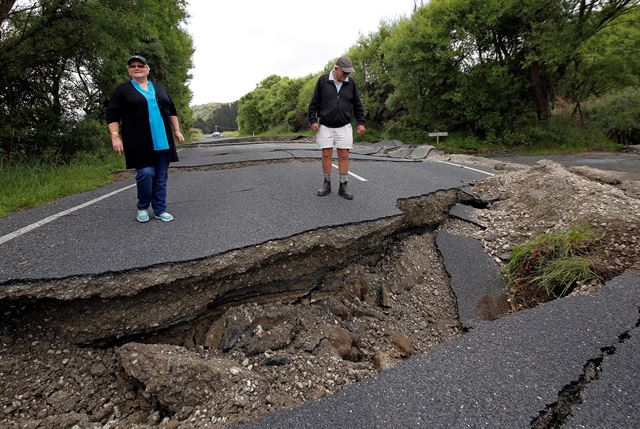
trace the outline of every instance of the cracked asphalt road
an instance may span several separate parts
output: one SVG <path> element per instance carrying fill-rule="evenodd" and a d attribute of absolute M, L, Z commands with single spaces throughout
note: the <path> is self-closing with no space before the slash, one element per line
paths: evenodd
<path fill-rule="evenodd" d="M 434 351 L 407 361 L 373 378 L 348 387 L 329 397 L 306 403 L 294 411 L 272 413 L 256 423 L 242 427 L 297 428 L 416 428 L 517 428 L 530 427 L 539 414 L 554 408 L 560 393 L 579 381 L 588 362 L 602 358 L 600 378 L 580 388 L 581 401 L 572 400 L 555 427 L 640 428 L 640 358 L 638 352 L 640 333 L 640 276 L 625 273 L 607 284 L 599 293 L 586 297 L 572 297 L 554 301 L 492 322 L 484 322 L 456 341 L 444 344 Z M 602 349 L 615 349 L 614 355 L 606 355 Z"/>
<path fill-rule="evenodd" d="M 181 150 L 181 162 L 175 164 L 169 178 L 168 209 L 176 218 L 175 222 L 165 223 L 154 220 L 143 225 L 135 221 L 135 186 L 0 244 L 0 284 L 24 280 L 62 278 L 70 276 L 122 271 L 170 262 L 193 260 L 323 227 L 359 222 L 397 215 L 401 213 L 396 206 L 398 199 L 424 195 L 438 190 L 458 187 L 488 176 L 478 172 L 432 161 L 422 162 L 355 155 L 350 170 L 368 181 L 350 178 L 350 187 L 355 196 L 354 201 L 347 201 L 337 196 L 337 188 L 330 196 L 319 198 L 314 194 L 321 181 L 319 152 L 312 143 L 302 144 L 233 145 L 222 147 L 194 147 Z M 134 183 L 132 178 L 100 189 L 62 199 L 48 206 L 14 214 L 0 221 L 0 238 L 68 209 Z M 213 169 L 206 166 L 229 162 L 282 159 L 284 157 L 292 161 L 263 164 L 227 169 Z M 313 163 L 297 159 L 311 157 Z"/>
<path fill-rule="evenodd" d="M 640 428 L 640 339 L 640 276 L 625 272 L 593 296 L 564 298 L 493 322 L 482 322 L 457 341 L 444 344 L 433 352 L 405 362 L 373 378 L 289 412 L 275 413 L 248 427 L 310 427 L 354 428 L 420 427 L 529 427 L 544 412 L 559 411 L 555 424 L 562 427 Z M 135 189 L 129 189 L 0 244 L 0 285 L 32 278 L 53 278 L 133 269 L 171 261 L 196 259 L 315 228 L 397 215 L 396 199 L 426 194 L 436 190 L 462 186 L 487 175 L 436 162 L 392 162 L 365 155 L 354 155 L 352 170 L 369 181 L 350 180 L 357 199 L 348 203 L 334 194 L 321 200 L 313 195 L 319 181 L 319 154 L 310 144 L 293 144 L 283 147 L 276 144 L 191 148 L 182 152 L 182 161 L 171 174 L 169 202 L 178 221 L 167 225 L 156 221 L 142 226 L 133 220 Z M 15 214 L 0 221 L 0 237 L 130 184 L 131 180 L 63 199 L 45 207 Z M 279 162 L 225 170 L 211 169 L 208 164 L 272 160 Z M 560 395 L 572 386 L 578 386 L 580 395 L 561 408 L 556 404 Z M 583 385 L 579 383 L 588 364 L 598 362 L 598 378 Z M 153 251 L 157 239 L 167 245 L 163 252 Z M 130 246 L 135 236 L 144 253 Z"/>

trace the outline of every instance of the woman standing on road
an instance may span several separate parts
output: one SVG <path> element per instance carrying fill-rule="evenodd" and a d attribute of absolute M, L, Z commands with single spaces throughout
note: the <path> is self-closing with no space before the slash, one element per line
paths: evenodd
<path fill-rule="evenodd" d="M 139 55 L 133 55 L 127 61 L 130 80 L 117 86 L 108 103 L 106 119 L 111 136 L 113 150 L 121 156 L 124 152 L 127 168 L 135 168 L 137 173 L 136 178 L 138 203 L 136 220 L 146 223 L 149 219 L 148 208 L 152 207 L 156 218 L 166 222 L 172 221 L 174 217 L 166 211 L 167 180 L 169 163 L 178 161 L 173 134 L 180 143 L 184 141 L 175 107 L 165 87 L 148 79 L 150 69 L 147 60 Z"/>

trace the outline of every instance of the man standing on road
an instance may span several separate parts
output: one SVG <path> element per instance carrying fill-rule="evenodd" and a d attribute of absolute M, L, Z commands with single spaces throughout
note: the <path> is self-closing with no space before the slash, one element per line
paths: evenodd
<path fill-rule="evenodd" d="M 322 187 L 317 191 L 317 196 L 325 196 L 331 192 L 331 160 L 334 146 L 337 150 L 339 163 L 340 186 L 338 194 L 346 199 L 351 200 L 353 196 L 347 186 L 347 182 L 349 167 L 349 151 L 353 146 L 353 134 L 351 122 L 353 111 L 357 122 L 357 132 L 362 135 L 365 131 L 363 106 L 358 93 L 355 81 L 349 78 L 349 74 L 354 71 L 351 60 L 344 56 L 338 59 L 332 71 L 318 79 L 308 110 L 308 117 L 312 130 L 317 131 L 316 141 L 322 150 L 322 166 L 324 178 Z"/>

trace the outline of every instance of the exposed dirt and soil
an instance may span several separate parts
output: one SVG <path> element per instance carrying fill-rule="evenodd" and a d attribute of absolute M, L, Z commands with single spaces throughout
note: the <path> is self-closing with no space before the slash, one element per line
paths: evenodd
<path fill-rule="evenodd" d="M 496 199 L 488 210 L 478 211 L 478 218 L 488 226 L 479 235 L 489 253 L 497 257 L 511 250 L 514 245 L 526 241 L 539 234 L 567 229 L 572 225 L 579 224 L 588 225 L 595 233 L 599 241 L 590 254 L 607 271 L 605 280 L 628 269 L 640 273 L 640 201 L 627 194 L 632 185 L 628 183 L 625 190 L 601 182 L 606 173 L 591 169 L 576 168 L 577 175 L 555 163 L 543 160 L 530 168 L 504 174 L 480 182 L 473 188 L 486 199 Z"/>
<path fill-rule="evenodd" d="M 226 427 L 256 419 L 273 410 L 294 407 L 307 400 L 319 398 L 382 371 L 415 354 L 428 352 L 444 341 L 453 340 L 463 334 L 457 314 L 456 303 L 434 239 L 439 228 L 480 239 L 488 253 L 501 262 L 512 247 L 540 233 L 564 228 L 577 221 L 589 224 L 602 238 L 593 253 L 605 263 L 611 276 L 630 268 L 640 272 L 640 202 L 614 185 L 572 173 L 558 165 L 544 161 L 531 168 L 503 165 L 505 173 L 478 183 L 473 190 L 489 205 L 475 213 L 482 227 L 447 217 L 448 209 L 460 201 L 470 204 L 472 197 L 453 191 L 398 202 L 405 216 L 309 233 L 200 261 L 88 278 L 77 278 L 4 287 L 0 302 L 0 427 L 111 427 Z M 582 293 L 592 292 L 598 284 L 584 286 Z M 64 299 L 54 299 L 57 290 Z"/>

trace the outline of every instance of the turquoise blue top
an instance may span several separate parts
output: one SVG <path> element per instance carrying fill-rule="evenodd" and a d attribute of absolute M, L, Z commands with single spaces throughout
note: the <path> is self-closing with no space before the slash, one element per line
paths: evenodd
<path fill-rule="evenodd" d="M 169 149 L 169 145 L 165 128 L 159 108 L 154 87 L 151 81 L 148 81 L 148 90 L 145 91 L 138 83 L 133 80 L 131 81 L 134 86 L 145 98 L 148 105 L 149 119 L 153 144 L 156 151 Z"/>

